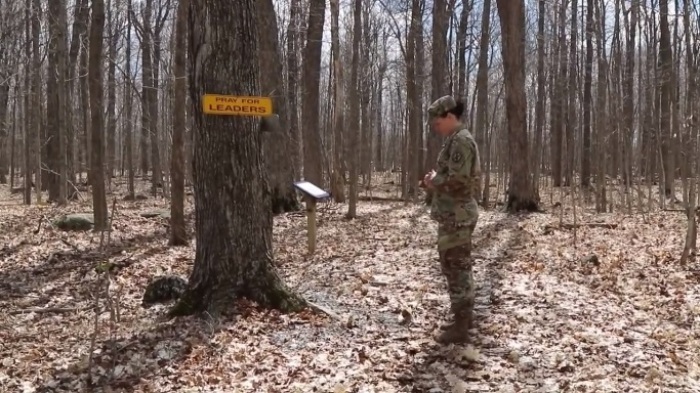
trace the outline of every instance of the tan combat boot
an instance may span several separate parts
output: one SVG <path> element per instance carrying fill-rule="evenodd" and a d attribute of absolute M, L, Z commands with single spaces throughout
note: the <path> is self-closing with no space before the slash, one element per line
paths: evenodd
<path fill-rule="evenodd" d="M 455 321 L 451 324 L 446 325 L 445 329 L 436 337 L 436 341 L 442 344 L 448 344 L 452 343 L 456 344 L 460 344 L 469 342 L 469 329 L 471 329 L 473 321 L 471 309 L 467 312 L 464 312 L 455 317 Z"/>
<path fill-rule="evenodd" d="M 440 326 L 440 330 L 447 330 L 451 328 L 454 325 L 455 321 L 454 315 L 458 314 L 457 313 L 454 307 L 451 304 L 450 308 L 451 314 L 450 312 L 449 320 L 445 323 L 441 325 Z"/>

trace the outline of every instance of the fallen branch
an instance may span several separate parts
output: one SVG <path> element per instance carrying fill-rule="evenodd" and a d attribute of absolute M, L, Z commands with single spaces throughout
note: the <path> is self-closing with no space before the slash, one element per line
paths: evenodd
<path fill-rule="evenodd" d="M 86 310 L 94 308 L 94 306 L 86 306 L 82 307 L 59 307 L 37 308 L 32 308 L 28 309 L 16 310 L 8 312 L 9 315 L 14 315 L 28 313 L 63 313 Z"/>
<path fill-rule="evenodd" d="M 560 224 L 555 224 L 545 225 L 545 231 L 549 231 L 557 229 L 571 230 L 583 227 L 592 228 L 617 229 L 618 224 L 610 223 L 580 223 L 576 224 L 562 223 Z"/>
<path fill-rule="evenodd" d="M 391 197 L 371 196 L 358 196 L 358 200 L 360 201 L 381 202 L 404 202 L 406 201 L 402 198 L 398 197 Z"/>
<path fill-rule="evenodd" d="M 331 317 L 332 318 L 342 322 L 342 319 L 340 315 L 329 309 L 320 305 L 314 303 L 307 300 L 306 302 L 309 307 L 310 308 L 315 311 L 325 314 Z"/>

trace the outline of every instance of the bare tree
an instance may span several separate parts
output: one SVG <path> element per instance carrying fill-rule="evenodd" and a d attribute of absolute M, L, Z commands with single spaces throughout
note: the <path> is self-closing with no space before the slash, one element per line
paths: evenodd
<path fill-rule="evenodd" d="M 170 204 L 171 220 L 170 244 L 176 246 L 188 244 L 184 212 L 185 186 L 184 137 L 186 126 L 186 120 L 185 111 L 181 110 L 185 105 L 187 88 L 186 79 L 187 75 L 186 52 L 187 21 L 189 6 L 189 0 L 179 0 L 176 16 L 173 74 L 174 78 L 174 97 L 173 104 L 176 109 L 172 111 L 173 118 L 172 122 L 173 128 L 170 167 L 170 172 L 172 177 L 171 186 L 171 199 Z"/>
<path fill-rule="evenodd" d="M 476 82 L 477 96 L 477 102 L 476 123 L 475 130 L 478 146 L 489 155 L 490 148 L 483 142 L 486 140 L 485 136 L 487 132 L 486 128 L 489 121 L 488 116 L 488 100 L 489 88 L 488 83 L 489 67 L 488 60 L 490 37 L 491 0 L 483 0 L 483 7 L 481 28 L 481 34 L 479 46 L 479 52 L 478 69 Z M 490 172 L 486 171 L 483 191 L 482 204 L 488 206 L 490 187 Z M 478 200 L 478 196 L 474 197 Z"/>
<path fill-rule="evenodd" d="M 306 180 L 318 185 L 323 185 L 321 139 L 319 123 L 320 93 L 321 62 L 322 48 L 322 39 L 325 16 L 325 0 L 310 0 L 307 30 L 306 45 L 303 50 L 302 63 L 302 104 L 303 144 L 303 173 Z"/>
<path fill-rule="evenodd" d="M 103 39 L 105 19 L 104 0 L 92 0 L 92 11 L 89 38 L 89 84 L 91 107 L 91 128 L 92 136 L 91 163 L 90 168 L 93 199 L 94 225 L 95 230 L 106 230 L 108 213 L 107 209 L 104 173 L 104 133 L 103 96 L 104 92 L 102 68 L 103 54 Z"/>
<path fill-rule="evenodd" d="M 345 128 L 344 126 L 345 120 L 344 112 L 345 110 L 344 74 L 343 63 L 340 49 L 339 16 L 340 13 L 339 0 L 330 0 L 331 16 L 331 32 L 332 40 L 331 47 L 333 63 L 334 88 L 333 133 L 334 144 L 333 155 L 333 167 L 331 175 L 331 192 L 335 201 L 342 204 L 345 200 L 345 191 L 343 167 L 342 163 Z"/>
<path fill-rule="evenodd" d="M 525 70 L 522 66 L 525 62 L 524 40 L 525 32 L 524 0 L 497 0 L 497 4 L 502 33 L 502 43 L 501 47 L 505 77 L 506 105 L 506 114 L 508 122 L 508 130 L 509 152 L 512 159 L 510 163 L 510 180 L 508 194 L 507 208 L 511 211 L 534 211 L 538 209 L 538 205 L 529 169 L 529 157 L 527 133 L 527 103 L 525 91 Z"/>
<path fill-rule="evenodd" d="M 347 129 L 349 149 L 348 148 L 349 176 L 349 202 L 347 218 L 355 218 L 357 214 L 358 184 L 358 161 L 359 157 L 358 138 L 360 131 L 360 112 L 358 92 L 360 47 L 362 27 L 362 0 L 354 0 L 352 54 L 351 73 L 349 85 L 349 94 L 348 98 L 350 106 L 349 121 L 349 126 Z"/>
<path fill-rule="evenodd" d="M 296 192 L 293 185 L 294 176 L 292 156 L 292 136 L 287 122 L 282 128 L 265 133 L 263 146 L 269 175 L 272 195 L 272 207 L 273 214 L 299 210 L 300 206 L 296 198 Z M 272 0 L 259 0 L 258 5 L 258 21 L 261 31 L 259 52 L 260 56 L 260 68 L 270 70 L 261 81 L 261 87 L 264 94 L 272 96 L 277 113 L 281 119 L 288 119 L 287 111 L 297 108 L 288 108 L 286 95 L 284 91 L 283 74 L 283 64 L 278 35 L 277 17 Z"/>

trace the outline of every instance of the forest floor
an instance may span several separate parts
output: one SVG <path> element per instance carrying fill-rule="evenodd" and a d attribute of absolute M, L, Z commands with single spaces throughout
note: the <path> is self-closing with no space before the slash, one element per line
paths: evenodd
<path fill-rule="evenodd" d="M 167 247 L 167 218 L 141 218 L 140 212 L 169 206 L 164 198 L 118 203 L 109 244 L 100 248 L 100 235 L 92 232 L 61 232 L 47 223 L 66 212 L 90 212 L 88 201 L 62 208 L 21 206 L 21 197 L 1 188 L 0 200 L 0 392 L 83 392 L 90 378 L 98 392 L 661 392 L 700 392 L 700 264 L 694 260 L 682 267 L 679 262 L 685 231 L 684 215 L 677 212 L 595 214 L 585 209 L 578 210 L 579 228 L 559 227 L 560 209 L 545 205 L 546 213 L 511 216 L 497 210 L 482 211 L 474 237 L 477 324 L 471 345 L 441 347 L 432 337 L 448 315 L 448 298 L 434 247 L 435 227 L 425 207 L 389 201 L 361 202 L 357 220 L 344 220 L 346 205 L 327 204 L 321 208 L 316 255 L 306 256 L 305 219 L 301 211 L 275 217 L 275 260 L 288 285 L 332 313 L 332 317 L 308 311 L 288 316 L 262 310 L 241 301 L 237 318 L 216 320 L 193 317 L 162 321 L 168 304 L 144 309 L 139 305 L 146 283 L 156 275 L 172 273 L 187 277 L 194 260 L 194 247 Z M 96 284 L 105 274 L 94 268 L 107 260 L 115 265 L 110 286 L 112 305 L 99 304 L 99 319 L 95 310 Z M 563 211 L 563 223 L 572 224 L 571 209 Z M 192 231 L 191 204 L 188 227 Z"/>

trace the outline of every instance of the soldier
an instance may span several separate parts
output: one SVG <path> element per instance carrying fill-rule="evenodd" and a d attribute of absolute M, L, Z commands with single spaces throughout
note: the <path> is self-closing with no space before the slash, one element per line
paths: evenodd
<path fill-rule="evenodd" d="M 454 343 L 464 343 L 468 341 L 468 331 L 472 326 L 475 288 L 473 280 L 471 254 L 471 238 L 478 219 L 478 212 L 476 198 L 480 185 L 480 163 L 477 145 L 473 137 L 460 120 L 464 110 L 464 104 L 450 96 L 444 96 L 432 103 L 428 109 L 430 122 L 434 131 L 438 134 L 447 138 L 437 159 L 437 168 L 425 175 L 422 185 L 433 191 L 431 210 L 431 217 L 438 222 L 438 235 L 437 243 L 442 271 L 446 278 L 454 321 L 450 324 L 442 326 L 443 331 L 435 340 L 443 344 Z"/>

